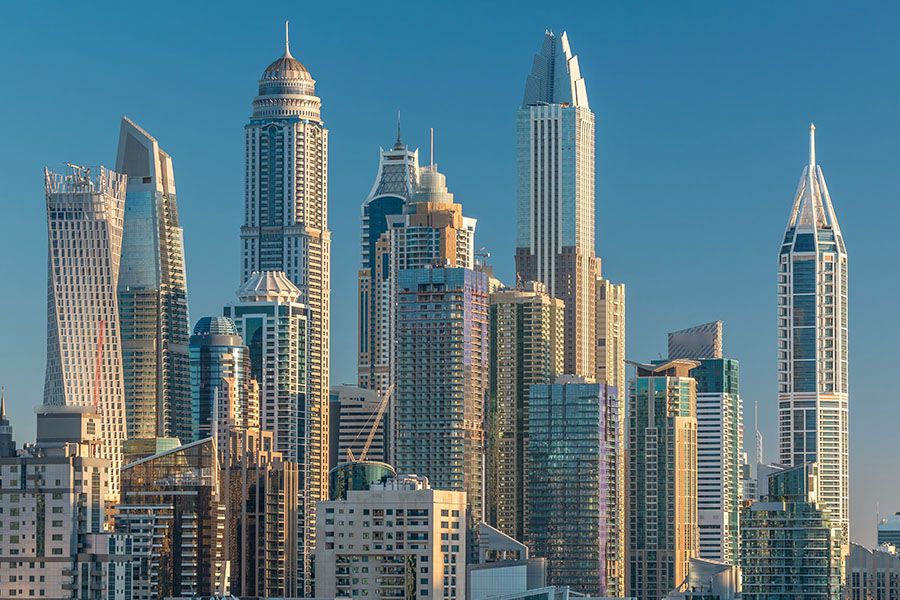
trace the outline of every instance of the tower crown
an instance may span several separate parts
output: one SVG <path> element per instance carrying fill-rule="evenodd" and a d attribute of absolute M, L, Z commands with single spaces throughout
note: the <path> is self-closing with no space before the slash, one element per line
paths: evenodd
<path fill-rule="evenodd" d="M 319 120 L 321 101 L 315 95 L 315 81 L 306 67 L 291 54 L 289 44 L 288 24 L 285 22 L 285 45 L 283 55 L 268 65 L 260 77 L 257 97 L 253 100 L 253 118 L 283 118 L 296 117 Z"/>
<path fill-rule="evenodd" d="M 548 104 L 561 104 L 589 108 L 587 93 L 584 79 L 581 75 L 578 59 L 571 50 L 566 32 L 558 36 L 547 30 L 541 50 L 534 57 L 532 70 L 527 79 L 522 106 Z"/>
<path fill-rule="evenodd" d="M 833 230 L 835 237 L 841 237 L 840 229 L 821 167 L 816 163 L 815 126 L 811 123 L 809 137 L 809 164 L 804 167 L 797 189 L 787 229 L 797 231 Z"/>

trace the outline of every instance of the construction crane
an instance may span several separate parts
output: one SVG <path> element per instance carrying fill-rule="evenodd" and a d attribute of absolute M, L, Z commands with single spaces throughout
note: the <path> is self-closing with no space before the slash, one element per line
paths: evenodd
<path fill-rule="evenodd" d="M 394 391 L 395 385 L 391 384 L 382 396 L 372 424 L 370 428 L 363 448 L 358 458 L 354 454 L 351 448 L 347 447 L 347 457 L 349 463 L 361 462 L 366 460 L 366 457 L 372 443 L 380 422 L 387 407 L 390 397 Z M 362 432 L 361 430 L 357 436 L 357 440 Z"/>

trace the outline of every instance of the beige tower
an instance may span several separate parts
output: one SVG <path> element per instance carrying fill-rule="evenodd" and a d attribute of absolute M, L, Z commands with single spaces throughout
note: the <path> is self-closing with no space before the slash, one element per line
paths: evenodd
<path fill-rule="evenodd" d="M 328 135 L 320 114 L 321 100 L 315 94 L 315 82 L 306 67 L 291 55 L 286 36 L 284 54 L 265 69 L 259 82 L 259 95 L 254 99 L 252 116 L 245 128 L 246 180 L 245 224 L 241 229 L 241 272 L 243 283 L 255 272 L 283 271 L 300 291 L 300 301 L 310 309 L 306 410 L 309 416 L 309 430 L 301 433 L 309 438 L 309 527 L 314 528 L 314 502 L 327 499 L 329 354 L 330 349 L 330 232 L 327 225 Z"/>

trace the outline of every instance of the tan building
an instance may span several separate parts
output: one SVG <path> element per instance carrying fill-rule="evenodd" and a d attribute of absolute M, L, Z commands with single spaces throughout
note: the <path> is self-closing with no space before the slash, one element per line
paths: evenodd
<path fill-rule="evenodd" d="M 384 484 L 375 484 L 367 491 L 348 490 L 347 499 L 320 502 L 316 553 L 316 598 L 346 597 L 359 598 L 402 598 L 461 599 L 465 598 L 467 529 L 466 493 L 432 489 L 427 478 L 410 475 L 390 480 Z"/>
<path fill-rule="evenodd" d="M 563 338 L 564 304 L 562 300 L 552 298 L 540 282 L 527 282 L 519 289 L 503 289 L 490 294 L 491 371 L 487 425 L 486 522 L 519 541 L 525 539 L 525 507 L 526 455 L 529 390 L 531 384 L 552 382 L 563 370 L 564 353 Z"/>
<path fill-rule="evenodd" d="M 629 488 L 627 553 L 628 559 L 627 594 L 641 600 L 658 600 L 682 582 L 689 572 L 690 558 L 699 557 L 697 449 L 696 382 L 690 375 L 690 370 L 700 365 L 698 361 L 680 359 L 654 362 L 650 364 L 633 363 L 637 374 L 631 385 L 628 437 L 628 471 L 631 475 Z"/>

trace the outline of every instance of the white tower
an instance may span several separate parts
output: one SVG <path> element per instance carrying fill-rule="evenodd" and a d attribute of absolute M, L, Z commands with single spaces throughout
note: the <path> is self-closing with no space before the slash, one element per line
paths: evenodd
<path fill-rule="evenodd" d="M 830 511 L 832 519 L 843 528 L 845 544 L 849 543 L 848 380 L 848 287 L 847 253 L 821 168 L 815 162 L 815 127 L 811 125 L 809 164 L 804 168 L 779 254 L 778 273 L 778 353 L 779 461 L 792 466 L 816 460 L 819 466 L 819 501 Z"/>

